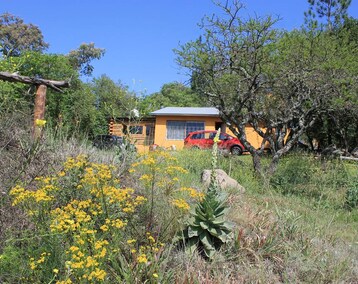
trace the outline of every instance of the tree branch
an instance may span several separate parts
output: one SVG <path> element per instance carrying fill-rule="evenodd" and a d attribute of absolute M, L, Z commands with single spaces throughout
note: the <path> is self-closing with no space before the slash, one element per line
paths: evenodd
<path fill-rule="evenodd" d="M 5 81 L 14 82 L 19 82 L 27 84 L 36 85 L 45 85 L 50 88 L 54 90 L 59 92 L 63 92 L 61 88 L 66 88 L 70 87 L 70 83 L 67 81 L 57 81 L 38 78 L 35 78 L 26 76 L 22 76 L 16 73 L 2 72 L 0 72 L 0 79 Z"/>

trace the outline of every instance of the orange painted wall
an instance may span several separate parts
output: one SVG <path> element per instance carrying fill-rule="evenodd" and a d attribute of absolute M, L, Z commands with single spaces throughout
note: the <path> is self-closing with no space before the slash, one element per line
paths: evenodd
<path fill-rule="evenodd" d="M 196 121 L 205 122 L 205 130 L 215 130 L 215 122 L 221 122 L 220 118 L 216 117 L 191 116 L 157 116 L 156 119 L 155 130 L 154 143 L 162 147 L 169 147 L 174 146 L 178 149 L 182 149 L 184 145 L 184 140 L 168 140 L 167 137 L 166 124 L 168 120 L 185 121 Z"/>
<path fill-rule="evenodd" d="M 215 122 L 221 122 L 221 119 L 217 117 L 190 116 L 157 116 L 156 119 L 155 130 L 154 143 L 162 147 L 168 148 L 174 145 L 178 149 L 182 149 L 184 146 L 184 140 L 168 140 L 166 130 L 166 124 L 168 120 L 194 121 L 205 121 L 205 130 L 215 130 Z M 246 127 L 246 130 L 245 130 L 248 141 L 256 148 L 259 148 L 263 139 L 256 133 L 252 127 Z M 226 132 L 231 135 L 233 134 L 230 129 L 226 128 Z"/>

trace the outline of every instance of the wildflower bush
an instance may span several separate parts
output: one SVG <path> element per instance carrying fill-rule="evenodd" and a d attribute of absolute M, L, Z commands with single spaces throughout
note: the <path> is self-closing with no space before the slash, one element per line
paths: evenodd
<path fill-rule="evenodd" d="M 133 164 L 130 171 L 138 182 L 137 188 L 141 194 L 149 201 L 141 207 L 141 211 L 137 222 L 141 224 L 141 228 L 146 232 L 150 232 L 163 242 L 170 241 L 181 227 L 183 221 L 188 215 L 191 205 L 202 198 L 203 194 L 199 191 L 185 184 L 185 179 L 189 172 L 178 164 L 178 160 L 171 152 L 161 151 L 154 151 L 140 157 L 138 162 Z"/>
<path fill-rule="evenodd" d="M 27 270 L 23 269 L 18 275 L 21 281 L 32 283 L 47 283 L 52 281 L 56 283 L 93 283 L 121 279 L 129 282 L 160 281 L 164 276 L 159 273 L 162 253 L 166 248 L 165 242 L 169 242 L 180 227 L 180 220 L 188 214 L 190 203 L 201 198 L 202 194 L 193 188 L 183 186 L 181 181 L 188 171 L 176 165 L 176 158 L 165 152 L 154 152 L 141 157 L 132 167 L 130 171 L 133 179 L 137 180 L 136 189 L 121 186 L 120 180 L 113 175 L 115 167 L 104 164 L 91 163 L 84 155 L 68 159 L 61 170 L 56 175 L 35 178 L 35 184 L 27 188 L 17 184 L 10 192 L 13 206 L 19 207 L 30 217 L 33 228 L 23 233 L 22 237 L 8 242 L 15 247 L 27 247 L 23 252 L 18 254 L 18 258 L 26 259 Z"/>
<path fill-rule="evenodd" d="M 53 176 L 36 178 L 36 185 L 33 189 L 16 186 L 10 191 L 14 206 L 20 206 L 31 218 L 34 227 L 24 240 L 16 240 L 19 246 L 26 240 L 27 253 L 29 272 L 22 276 L 27 282 L 40 283 L 46 283 L 56 280 L 56 283 L 82 283 L 102 281 L 110 276 L 108 265 L 120 250 L 118 249 L 125 240 L 124 230 L 130 217 L 134 214 L 137 207 L 145 202 L 146 198 L 135 194 L 132 188 L 121 188 L 119 180 L 112 176 L 112 167 L 102 164 L 90 163 L 83 155 L 76 158 L 69 158 L 60 172 Z"/>

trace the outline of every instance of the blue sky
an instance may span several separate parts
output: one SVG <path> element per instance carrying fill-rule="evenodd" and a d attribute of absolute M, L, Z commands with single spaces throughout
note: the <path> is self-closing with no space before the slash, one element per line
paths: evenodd
<path fill-rule="evenodd" d="M 95 67 L 94 78 L 106 73 L 115 82 L 120 82 L 140 94 L 149 94 L 159 91 L 163 84 L 176 81 L 184 83 L 189 82 L 184 70 L 176 64 L 173 49 L 191 40 L 195 40 L 200 34 L 200 30 L 197 25 L 204 15 L 210 15 L 219 11 L 211 0 L 84 0 L 63 0 L 59 1 L 39 0 L 0 0 L 0 13 L 8 12 L 23 19 L 27 23 L 31 23 L 39 27 L 50 47 L 47 52 L 67 54 L 70 50 L 77 49 L 81 43 L 94 42 L 97 47 L 105 48 L 106 52 L 103 58 L 92 63 Z M 242 15 L 257 15 L 262 16 L 270 14 L 279 16 L 283 19 L 276 26 L 289 30 L 300 27 L 303 23 L 303 13 L 308 7 L 307 0 L 245 0 L 246 9 Z M 349 12 L 353 17 L 358 18 L 358 0 L 353 0 Z"/>

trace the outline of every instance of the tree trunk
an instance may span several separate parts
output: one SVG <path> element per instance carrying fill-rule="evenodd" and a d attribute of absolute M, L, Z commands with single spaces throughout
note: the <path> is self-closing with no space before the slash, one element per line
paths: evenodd
<path fill-rule="evenodd" d="M 261 162 L 261 158 L 259 154 L 255 151 L 251 153 L 253 161 L 253 165 L 255 173 L 259 175 L 261 177 L 263 177 Z"/>
<path fill-rule="evenodd" d="M 40 138 L 42 133 L 43 126 L 45 126 L 40 122 L 44 121 L 45 114 L 45 110 L 46 96 L 47 86 L 42 84 L 37 86 L 36 91 L 35 102 L 34 111 L 33 132 L 33 138 L 36 139 Z"/>

